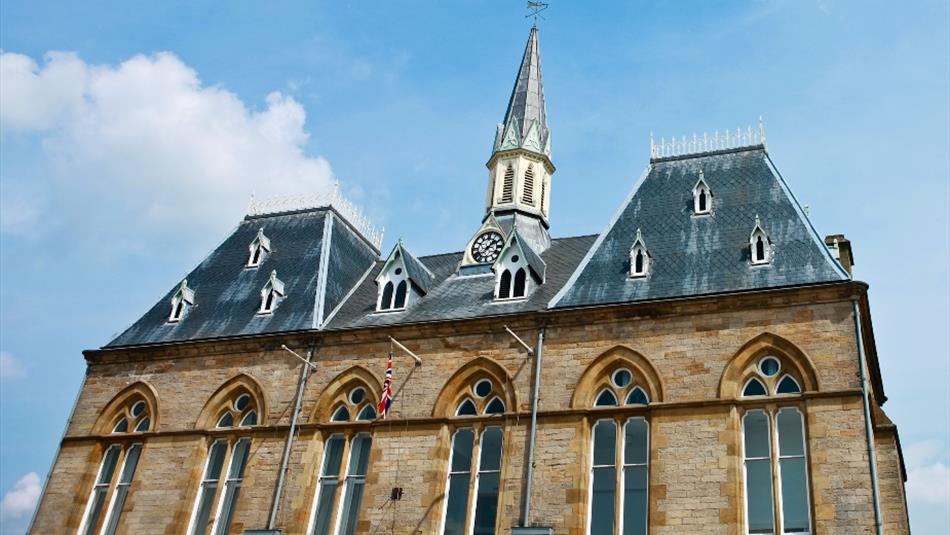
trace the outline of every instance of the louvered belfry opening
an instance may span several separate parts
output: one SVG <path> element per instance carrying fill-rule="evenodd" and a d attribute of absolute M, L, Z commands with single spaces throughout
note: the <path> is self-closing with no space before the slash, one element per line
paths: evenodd
<path fill-rule="evenodd" d="M 534 180 L 533 165 L 529 165 L 525 172 L 524 187 L 522 201 L 526 204 L 534 205 Z"/>
<path fill-rule="evenodd" d="M 510 203 L 513 199 L 513 187 L 514 171 L 513 167 L 509 162 L 504 177 L 501 201 L 503 203 Z"/>

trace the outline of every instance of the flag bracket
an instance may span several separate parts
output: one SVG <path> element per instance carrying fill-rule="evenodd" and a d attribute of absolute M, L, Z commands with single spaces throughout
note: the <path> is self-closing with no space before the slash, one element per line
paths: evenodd
<path fill-rule="evenodd" d="M 294 356 L 312 369 L 317 370 L 317 366 L 286 346 L 283 343 L 280 347 Z"/>
<path fill-rule="evenodd" d="M 525 342 L 512 330 L 505 324 L 504 328 L 508 333 L 511 336 L 526 350 L 529 356 L 534 356 L 534 350 Z"/>
<path fill-rule="evenodd" d="M 396 346 L 414 359 L 417 367 L 422 365 L 422 359 L 391 336 L 389 336 L 389 340 Z"/>

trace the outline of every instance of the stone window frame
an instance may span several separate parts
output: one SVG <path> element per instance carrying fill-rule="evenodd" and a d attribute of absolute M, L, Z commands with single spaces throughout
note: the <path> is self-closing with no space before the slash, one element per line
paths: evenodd
<path fill-rule="evenodd" d="M 757 377 L 763 384 L 769 397 L 774 395 L 783 396 L 801 396 L 809 392 L 821 391 L 821 387 L 815 367 L 810 357 L 795 344 L 789 340 L 770 332 L 763 332 L 747 342 L 736 352 L 723 369 L 718 390 L 720 399 L 750 399 L 742 395 L 745 387 L 751 377 Z M 764 357 L 775 357 L 780 363 L 780 371 L 772 377 L 766 377 L 759 371 L 759 363 Z M 775 394 L 779 383 L 785 376 L 791 376 L 799 386 L 800 392 L 792 394 Z"/>
<path fill-rule="evenodd" d="M 742 467 L 742 477 L 739 483 L 742 502 L 742 534 L 751 535 L 749 528 L 749 500 L 747 464 L 750 459 L 746 456 L 745 420 L 748 415 L 754 413 L 761 413 L 766 416 L 769 428 L 769 457 L 752 459 L 757 460 L 769 459 L 770 467 L 770 475 L 773 529 L 772 534 L 779 535 L 811 535 L 815 533 L 815 515 L 813 497 L 809 441 L 806 407 L 801 403 L 787 403 L 779 399 L 767 398 L 761 403 L 743 407 L 739 420 L 739 456 Z M 808 516 L 808 531 L 784 531 L 784 523 L 783 494 L 781 468 L 781 459 L 802 458 L 804 462 L 804 470 L 806 509 Z M 783 411 L 793 411 L 798 413 L 801 423 L 802 455 L 782 455 L 780 449 L 778 418 Z"/>
<path fill-rule="evenodd" d="M 463 535 L 469 535 L 473 532 L 478 512 L 479 479 L 485 474 L 498 474 L 497 496 L 494 504 L 495 510 L 495 521 L 494 532 L 499 532 L 499 527 L 504 521 L 504 515 L 497 514 L 507 493 L 504 483 L 508 472 L 507 453 L 506 448 L 511 443 L 506 423 L 483 419 L 471 422 L 461 421 L 457 422 L 448 431 L 448 456 L 444 480 L 443 496 L 438 533 L 444 535 L 447 525 L 452 476 L 465 474 L 469 475 L 466 493 L 465 515 Z M 490 430 L 498 430 L 501 434 L 500 457 L 498 470 L 483 470 L 481 466 L 484 434 Z M 455 441 L 460 431 L 469 431 L 473 434 L 469 468 L 465 471 L 453 471 Z"/>
<path fill-rule="evenodd" d="M 614 503 L 613 507 L 614 513 L 613 525 L 615 533 L 623 533 L 623 526 L 625 498 L 625 482 L 627 468 L 646 467 L 647 475 L 647 482 L 644 499 L 646 512 L 644 516 L 644 533 L 649 532 L 650 474 L 652 451 L 652 425 L 647 415 L 623 413 L 596 418 L 589 427 L 590 435 L 588 442 L 589 451 L 588 458 L 587 504 L 584 533 L 591 534 L 593 510 L 594 471 L 599 468 L 609 467 L 614 470 L 614 485 L 613 489 Z M 614 452 L 614 460 L 612 465 L 595 465 L 595 451 L 596 427 L 603 422 L 611 422 L 614 426 L 615 437 Z M 646 462 L 627 462 L 626 455 L 626 426 L 635 421 L 643 422 L 646 426 Z"/>

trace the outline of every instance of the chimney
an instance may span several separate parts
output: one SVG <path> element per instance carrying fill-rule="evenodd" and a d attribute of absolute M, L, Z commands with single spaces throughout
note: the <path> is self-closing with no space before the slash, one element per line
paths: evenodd
<path fill-rule="evenodd" d="M 829 235 L 825 237 L 825 242 L 832 253 L 849 275 L 853 275 L 853 265 L 855 264 L 852 250 L 850 242 L 843 234 L 837 234 L 833 235 Z"/>

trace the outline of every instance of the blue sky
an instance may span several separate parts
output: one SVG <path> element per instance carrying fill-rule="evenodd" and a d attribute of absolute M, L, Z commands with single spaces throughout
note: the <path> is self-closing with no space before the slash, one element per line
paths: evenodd
<path fill-rule="evenodd" d="M 0 531 L 22 532 L 83 378 L 82 350 L 100 346 L 139 316 L 221 240 L 243 215 L 249 196 L 325 189 L 335 180 L 386 232 L 385 251 L 401 236 L 416 254 L 460 250 L 479 224 L 494 126 L 501 120 L 530 24 L 520 1 L 277 2 L 50 2 L 7 0 L 0 4 L 0 224 Z M 789 1 L 742 2 L 555 2 L 540 25 L 543 72 L 553 141 L 552 230 L 556 237 L 599 232 L 648 162 L 649 133 L 667 137 L 747 126 L 763 115 L 771 155 L 821 234 L 845 233 L 854 245 L 857 278 L 868 282 L 890 417 L 898 423 L 911 477 L 908 488 L 914 530 L 933 533 L 950 523 L 948 314 L 950 139 L 950 15 L 946 1 L 888 2 Z"/>

